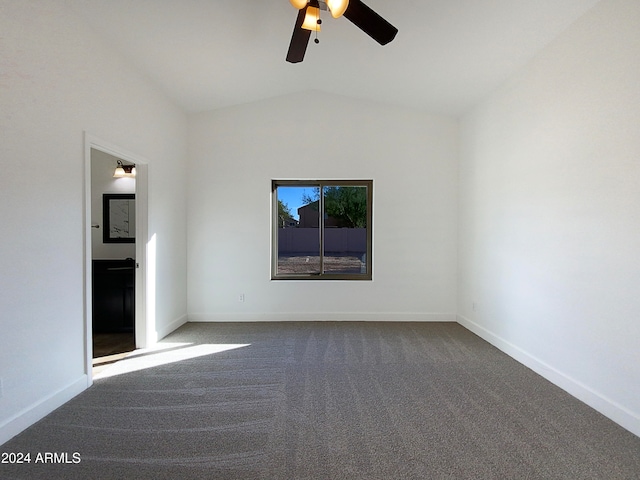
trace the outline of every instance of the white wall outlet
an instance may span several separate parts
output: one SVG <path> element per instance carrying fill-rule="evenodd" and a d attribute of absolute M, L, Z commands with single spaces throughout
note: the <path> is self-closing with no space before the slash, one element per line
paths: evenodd
<path fill-rule="evenodd" d="M 245 300 L 245 295 L 244 293 L 240 293 L 238 297 L 238 301 L 240 302 L 244 302 Z"/>
<path fill-rule="evenodd" d="M 478 303 L 474 302 L 472 304 L 472 310 L 475 312 L 477 308 L 477 304 Z"/>

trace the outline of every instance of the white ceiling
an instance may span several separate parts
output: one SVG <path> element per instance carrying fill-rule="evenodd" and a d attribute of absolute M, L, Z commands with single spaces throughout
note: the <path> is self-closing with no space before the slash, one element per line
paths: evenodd
<path fill-rule="evenodd" d="M 205 111 L 310 89 L 458 116 L 495 89 L 599 0 L 366 0 L 366 4 L 399 29 L 396 39 L 383 48 L 345 18 L 334 19 L 325 13 L 319 45 L 310 42 L 304 62 L 290 65 L 285 59 L 297 11 L 285 0 L 68 0 L 69 7 L 159 86 L 179 105 L 189 112 Z"/>

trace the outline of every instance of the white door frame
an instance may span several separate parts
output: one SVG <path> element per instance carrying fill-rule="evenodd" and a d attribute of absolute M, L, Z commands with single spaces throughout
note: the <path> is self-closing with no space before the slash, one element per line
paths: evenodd
<path fill-rule="evenodd" d="M 149 334 L 152 329 L 148 324 L 147 311 L 147 276 L 148 208 L 148 161 L 144 158 L 123 149 L 84 131 L 85 179 L 84 262 L 84 308 L 85 330 L 85 364 L 88 386 L 92 385 L 93 354 L 92 327 L 92 277 L 91 206 L 92 200 L 91 183 L 91 149 L 98 150 L 121 159 L 127 162 L 136 164 L 136 240 L 135 244 L 136 254 L 135 287 L 135 331 L 136 347 L 143 348 L 149 346 Z"/>

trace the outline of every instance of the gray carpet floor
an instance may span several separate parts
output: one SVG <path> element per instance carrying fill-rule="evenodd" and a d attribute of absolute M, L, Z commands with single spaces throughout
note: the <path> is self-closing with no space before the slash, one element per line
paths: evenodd
<path fill-rule="evenodd" d="M 162 341 L 180 361 L 153 366 L 154 354 L 140 356 L 147 368 L 95 380 L 95 385 L 1 447 L 0 452 L 31 452 L 32 463 L 19 465 L 0 464 L 0 478 L 8 479 L 428 479 L 640 479 L 640 439 L 583 404 L 455 323 L 295 323 L 187 324 Z M 76 451 L 80 463 L 57 464 L 33 462 L 36 454 L 46 452 L 68 453 L 70 463 Z M 211 345 L 247 345 L 215 353 L 206 353 Z"/>

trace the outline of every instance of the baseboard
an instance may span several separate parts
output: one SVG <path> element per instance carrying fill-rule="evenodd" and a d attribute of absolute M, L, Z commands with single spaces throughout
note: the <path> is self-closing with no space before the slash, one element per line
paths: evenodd
<path fill-rule="evenodd" d="M 584 384 L 572 378 L 556 368 L 548 364 L 469 319 L 461 315 L 457 315 L 457 322 L 480 337 L 562 389 L 634 434 L 640 437 L 640 416 Z"/>
<path fill-rule="evenodd" d="M 182 315 L 182 316 L 156 331 L 157 341 L 162 339 L 186 323 L 187 323 L 188 319 L 187 313 Z"/>
<path fill-rule="evenodd" d="M 43 418 L 79 394 L 87 388 L 88 382 L 87 374 L 82 376 L 73 382 L 23 410 L 0 425 L 0 446 L 18 434 Z"/>
<path fill-rule="evenodd" d="M 368 312 L 348 313 L 344 312 L 314 313 L 284 312 L 280 313 L 189 313 L 188 322 L 271 322 L 294 321 L 351 321 L 374 322 L 388 321 L 401 322 L 456 322 L 456 315 L 452 313 L 424 313 Z"/>

